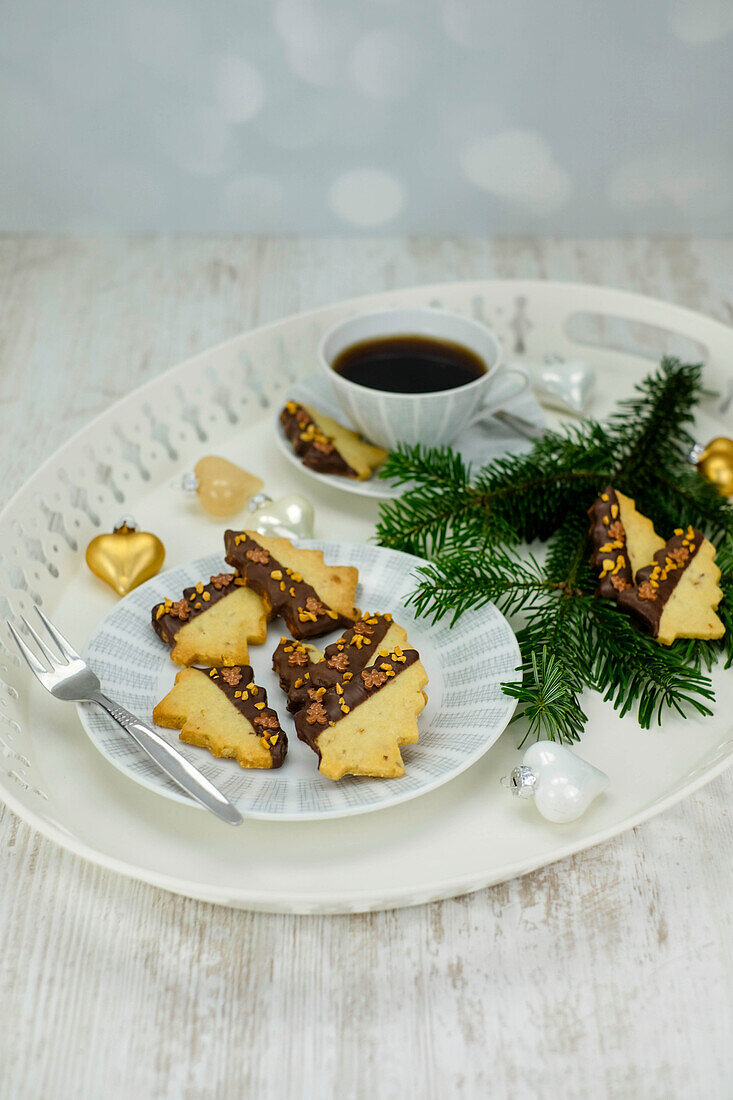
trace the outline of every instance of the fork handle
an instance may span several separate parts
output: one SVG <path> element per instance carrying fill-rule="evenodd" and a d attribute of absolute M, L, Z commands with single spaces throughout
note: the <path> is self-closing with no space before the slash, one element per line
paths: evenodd
<path fill-rule="evenodd" d="M 134 715 L 99 691 L 90 700 L 101 706 L 133 739 L 138 745 L 174 782 L 199 803 L 223 821 L 231 825 L 240 825 L 244 819 L 236 808 L 202 773 L 153 729 Z"/>

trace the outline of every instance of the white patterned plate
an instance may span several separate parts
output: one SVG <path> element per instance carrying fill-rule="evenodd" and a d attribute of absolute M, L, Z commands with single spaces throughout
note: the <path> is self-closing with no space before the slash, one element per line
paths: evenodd
<path fill-rule="evenodd" d="M 274 421 L 276 442 L 283 455 L 296 468 L 317 481 L 349 493 L 380 499 L 396 498 L 404 491 L 404 487 L 391 484 L 375 475 L 366 480 L 323 474 L 310 469 L 304 465 L 296 454 L 279 420 L 279 413 L 286 401 L 291 400 L 313 406 L 323 413 L 348 426 L 348 418 L 337 402 L 325 376 L 318 370 L 288 388 L 287 393 L 278 404 Z M 505 453 L 520 453 L 530 450 L 531 443 L 517 435 L 500 421 L 488 415 L 485 420 L 471 426 L 453 446 L 463 457 L 466 462 L 479 466 Z M 541 427 L 546 423 L 541 407 L 531 393 L 526 392 L 518 397 L 505 403 L 505 409 Z"/>
<path fill-rule="evenodd" d="M 516 680 L 520 656 L 514 633 L 500 612 L 492 605 L 466 615 L 450 630 L 447 621 L 432 627 L 417 619 L 403 601 L 414 586 L 413 570 L 422 560 L 399 552 L 368 545 L 310 542 L 304 544 L 324 551 L 327 562 L 356 566 L 361 574 L 356 603 L 365 610 L 391 610 L 420 655 L 429 677 L 427 707 L 419 719 L 420 743 L 402 748 L 407 772 L 402 779 L 383 780 L 348 776 L 336 783 L 320 775 L 315 754 L 296 737 L 293 723 L 284 706 L 285 699 L 271 666 L 273 652 L 284 630 L 280 619 L 270 625 L 265 646 L 250 648 L 250 659 L 257 683 L 265 688 L 288 733 L 289 750 L 283 767 L 274 771 L 244 770 L 234 761 L 215 758 L 205 750 L 179 743 L 176 731 L 160 729 L 247 817 L 288 821 L 350 816 L 392 806 L 431 791 L 464 771 L 491 747 L 509 722 L 516 703 L 501 691 L 501 682 Z M 144 719 L 151 722 L 153 707 L 171 688 L 177 668 L 170 662 L 170 649 L 157 638 L 150 625 L 151 608 L 157 601 L 227 567 L 220 556 L 214 554 L 157 576 L 118 602 L 93 634 L 84 653 L 107 694 Z M 193 804 L 102 710 L 89 704 L 79 704 L 81 721 L 94 744 L 113 765 L 137 782 L 169 798 Z M 325 645 L 339 635 L 335 632 L 320 640 Z"/>

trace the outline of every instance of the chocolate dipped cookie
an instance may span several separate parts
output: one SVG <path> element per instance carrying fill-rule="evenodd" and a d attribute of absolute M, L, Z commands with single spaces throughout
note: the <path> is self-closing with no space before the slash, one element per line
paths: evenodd
<path fill-rule="evenodd" d="M 281 411 L 280 421 L 293 449 L 306 467 L 323 474 L 332 474 L 364 480 L 368 479 L 376 468 L 383 463 L 387 455 L 386 451 L 365 442 L 360 435 L 312 407 L 289 401 Z"/>
<path fill-rule="evenodd" d="M 235 573 L 222 573 L 211 577 L 208 583 L 200 582 L 184 590 L 181 598 L 177 600 L 166 599 L 152 608 L 152 627 L 161 640 L 171 647 L 171 659 L 178 665 L 225 665 L 246 664 L 249 660 L 248 643 L 259 645 L 265 642 L 267 627 L 266 607 L 254 591 L 238 581 Z"/>
<path fill-rule="evenodd" d="M 607 486 L 588 512 L 591 519 L 590 538 L 594 548 L 591 563 L 600 573 L 597 594 L 602 597 L 617 600 L 620 592 L 633 586 L 637 571 L 651 562 L 656 551 L 664 547 L 664 540 L 657 533 L 651 520 L 636 510 L 634 500 Z"/>
<path fill-rule="evenodd" d="M 351 624 L 359 615 L 354 603 L 359 572 L 352 567 L 326 565 L 321 551 L 296 548 L 288 539 L 264 536 L 252 531 L 227 530 L 225 534 L 226 560 L 236 571 L 239 579 L 262 599 L 268 608 L 270 617 L 282 616 L 291 635 L 297 639 L 316 637 Z"/>
<path fill-rule="evenodd" d="M 177 673 L 173 689 L 155 706 L 152 719 L 159 725 L 180 730 L 180 741 L 207 749 L 215 756 L 235 759 L 242 768 L 279 768 L 284 761 L 287 751 L 287 738 L 274 709 L 268 707 L 266 691 L 254 683 L 253 669 L 248 665 L 213 668 L 186 668 Z"/>
<path fill-rule="evenodd" d="M 654 554 L 653 561 L 637 572 L 634 585 L 619 592 L 619 605 L 632 613 L 635 619 L 660 643 L 668 645 L 678 638 L 718 639 L 724 635 L 725 627 L 715 611 L 724 594 L 718 584 L 721 574 L 715 562 L 716 549 L 701 533 L 690 526 L 687 530 L 677 529 L 672 539 Z"/>
<path fill-rule="evenodd" d="M 417 717 L 425 707 L 428 698 L 423 690 L 429 680 L 416 651 L 396 647 L 391 651 L 384 649 L 378 651 L 378 659 L 372 666 L 338 682 L 332 688 L 315 688 L 315 698 L 299 710 L 294 719 L 298 737 L 312 748 L 319 758 L 319 772 L 336 781 L 348 774 L 387 778 L 404 776 L 404 764 L 399 746 L 418 742 Z"/>

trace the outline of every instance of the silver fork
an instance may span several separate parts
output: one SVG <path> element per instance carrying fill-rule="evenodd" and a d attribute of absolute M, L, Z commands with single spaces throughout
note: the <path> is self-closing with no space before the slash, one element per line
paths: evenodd
<path fill-rule="evenodd" d="M 239 811 L 205 776 L 153 729 L 134 715 L 102 693 L 99 679 L 59 630 L 53 625 L 39 608 L 34 607 L 58 652 L 52 652 L 28 621 L 21 615 L 22 620 L 46 663 L 42 663 L 20 637 L 11 622 L 6 623 L 24 659 L 41 685 L 56 698 L 65 701 L 91 701 L 102 707 L 132 738 L 145 753 L 183 790 L 221 820 L 231 825 L 240 825 L 243 819 Z"/>

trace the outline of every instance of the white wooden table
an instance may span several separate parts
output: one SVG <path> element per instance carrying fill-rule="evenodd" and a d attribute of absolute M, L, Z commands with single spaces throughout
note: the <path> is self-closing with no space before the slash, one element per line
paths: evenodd
<path fill-rule="evenodd" d="M 730 1097 L 733 1093 L 733 941 L 731 887 L 733 773 L 729 773 L 672 810 L 611 843 L 515 881 L 463 898 L 411 910 L 346 917 L 290 917 L 236 912 L 169 895 L 98 870 L 56 848 L 0 806 L 0 1098 L 13 1098 L 284 1098 L 607 1097 Z M 733 323 L 733 241 L 483 241 L 143 238 L 113 241 L 37 238 L 0 239 L 0 497 L 16 489 L 47 453 L 109 403 L 167 366 L 255 324 L 359 293 L 456 277 L 541 277 L 604 283 L 660 296 Z"/>

